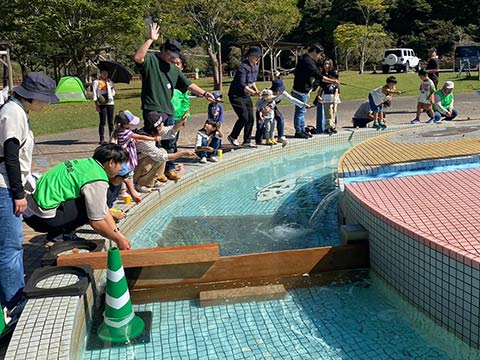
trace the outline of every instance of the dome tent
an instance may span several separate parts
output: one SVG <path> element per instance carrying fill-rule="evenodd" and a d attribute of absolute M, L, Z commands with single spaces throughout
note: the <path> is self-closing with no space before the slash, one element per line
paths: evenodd
<path fill-rule="evenodd" d="M 56 89 L 56 96 L 60 99 L 60 103 L 75 102 L 86 102 L 85 89 L 81 81 L 78 77 L 70 76 L 66 76 L 61 78 Z"/>

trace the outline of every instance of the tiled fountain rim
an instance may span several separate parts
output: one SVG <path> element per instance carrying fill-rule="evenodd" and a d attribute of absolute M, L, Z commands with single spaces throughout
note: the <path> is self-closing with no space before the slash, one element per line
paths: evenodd
<path fill-rule="evenodd" d="M 83 343 L 85 335 L 85 318 L 77 317 L 77 313 L 84 307 L 84 300 L 79 297 L 56 297 L 50 298 L 29 300 L 15 330 L 5 357 L 6 360 L 36 359 L 59 359 L 66 360 L 77 358 L 79 349 L 83 349 Z M 243 149 L 225 154 L 221 162 L 195 167 L 186 165 L 186 173 L 178 183 L 168 182 L 157 194 L 153 193 L 144 198 L 140 206 L 130 206 L 130 216 L 121 223 L 122 230 L 128 236 L 138 225 L 142 221 L 144 216 L 151 212 L 159 203 L 158 199 L 163 200 L 185 190 L 200 180 L 217 173 L 234 169 L 251 161 L 310 148 L 315 149 L 352 140 L 361 141 L 379 135 L 378 131 L 371 129 L 341 131 L 333 136 L 316 136 L 311 139 L 292 139 L 285 148 L 278 146 L 272 147 L 262 146 L 257 149 Z M 101 288 L 105 283 L 105 270 L 96 270 L 95 275 L 97 287 Z M 410 125 L 400 125 L 387 128 L 383 133 L 388 133 L 414 127 Z M 99 238 L 94 234 L 82 234 L 84 238 L 92 239 Z M 90 306 L 93 301 L 93 297 L 88 295 L 87 301 Z M 57 278 L 51 278 L 51 284 L 55 282 Z M 49 286 L 47 281 L 44 286 Z"/>
<path fill-rule="evenodd" d="M 381 208 L 372 204 L 355 192 L 350 190 L 347 186 L 344 190 L 368 212 L 394 229 L 402 233 L 420 243 L 447 256 L 452 259 L 478 270 L 480 267 L 480 256 L 461 249 L 437 237 L 433 236 L 418 228 L 396 219 L 388 216 L 388 214 L 384 213 Z M 434 190 L 436 188 L 430 188 L 430 191 Z"/>

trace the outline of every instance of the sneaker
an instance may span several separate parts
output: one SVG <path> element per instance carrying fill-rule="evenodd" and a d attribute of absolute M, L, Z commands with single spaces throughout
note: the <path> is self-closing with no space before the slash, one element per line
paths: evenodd
<path fill-rule="evenodd" d="M 135 185 L 135 190 L 139 193 L 149 193 L 153 190 L 151 188 L 144 185 Z"/>
<path fill-rule="evenodd" d="M 428 124 L 432 124 L 436 123 L 434 118 L 430 118 L 426 123 Z"/>
<path fill-rule="evenodd" d="M 199 162 L 203 164 L 206 164 L 207 162 L 207 158 L 206 157 L 202 157 Z"/>
<path fill-rule="evenodd" d="M 380 128 L 380 126 L 379 122 L 374 122 L 373 124 L 373 128 Z"/>
<path fill-rule="evenodd" d="M 273 141 L 271 140 L 273 139 L 267 139 L 266 141 L 266 145 L 274 145 Z"/>
<path fill-rule="evenodd" d="M 169 180 L 168 179 L 164 174 L 159 174 L 161 175 L 157 175 L 156 180 L 160 182 L 165 183 Z"/>
<path fill-rule="evenodd" d="M 213 162 L 218 162 L 218 158 L 214 156 L 211 156 L 208 160 L 208 161 Z"/>
<path fill-rule="evenodd" d="M 251 148 L 257 148 L 257 145 L 250 143 L 245 143 L 245 141 L 242 145 L 242 147 Z"/>
<path fill-rule="evenodd" d="M 258 146 L 263 145 L 262 142 L 256 142 L 255 144 Z"/>
<path fill-rule="evenodd" d="M 288 143 L 288 142 L 285 137 L 280 137 L 279 139 L 278 137 L 277 143 L 284 144 Z"/>
<path fill-rule="evenodd" d="M 230 134 L 227 138 L 227 140 L 232 144 L 230 145 L 236 146 L 240 146 L 240 145 L 237 139 L 234 139 Z"/>
<path fill-rule="evenodd" d="M 66 241 L 84 241 L 87 239 L 78 236 L 75 232 L 70 232 L 72 233 L 67 233 L 62 235 L 63 240 Z"/>
<path fill-rule="evenodd" d="M 273 138 L 270 139 L 274 146 L 275 145 L 277 144 L 277 141 Z"/>
<path fill-rule="evenodd" d="M 154 190 L 160 189 L 160 188 L 165 184 L 161 182 L 157 180 L 156 180 L 153 187 L 151 188 Z"/>
<path fill-rule="evenodd" d="M 296 132 L 294 136 L 296 138 L 308 139 L 309 137 L 306 133 L 302 132 Z"/>
<path fill-rule="evenodd" d="M 337 133 L 337 129 L 334 128 L 330 130 L 333 132 L 331 133 L 336 134 Z"/>
<path fill-rule="evenodd" d="M 387 127 L 385 123 L 386 122 L 381 121 L 379 124 L 382 129 L 385 129 Z"/>
<path fill-rule="evenodd" d="M 409 122 L 412 124 L 419 124 L 420 122 L 421 121 L 417 118 L 414 119 Z"/>
<path fill-rule="evenodd" d="M 307 134 L 307 138 L 309 138 L 313 137 L 313 136 L 309 129 L 303 132 L 306 136 Z"/>
<path fill-rule="evenodd" d="M 175 181 L 180 179 L 182 177 L 174 170 L 169 171 L 165 172 L 165 176 L 170 180 Z"/>

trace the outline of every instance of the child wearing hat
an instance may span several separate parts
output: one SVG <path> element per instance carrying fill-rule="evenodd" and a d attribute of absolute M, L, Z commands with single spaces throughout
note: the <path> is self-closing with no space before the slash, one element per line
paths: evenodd
<path fill-rule="evenodd" d="M 299 100 L 290 95 L 286 90 L 283 81 L 279 79 L 272 81 L 271 90 L 274 97 L 274 101 L 270 104 L 274 112 L 274 120 L 276 121 L 277 129 L 277 142 L 285 146 L 287 142 L 284 132 L 285 125 L 284 124 L 284 117 L 280 110 L 279 111 L 278 105 L 283 98 L 290 102 L 296 106 L 309 109 L 310 105 Z M 255 137 L 257 144 L 261 143 L 263 135 L 264 129 L 264 124 L 258 121 L 258 116 L 257 118 L 257 129 Z"/>
<path fill-rule="evenodd" d="M 224 118 L 223 97 L 223 95 L 218 92 L 215 92 L 212 94 L 215 99 L 215 101 L 211 103 L 209 103 L 208 108 L 208 119 L 209 119 L 213 120 L 219 124 L 216 125 L 220 126 L 223 124 Z"/>
<path fill-rule="evenodd" d="M 257 131 L 263 125 L 264 136 L 265 136 L 267 145 L 276 145 L 277 143 L 274 138 L 274 131 L 275 127 L 274 122 L 274 108 L 275 104 L 274 100 L 275 98 L 271 89 L 265 89 L 260 92 L 260 97 L 256 104 L 257 126 Z M 259 142 L 256 143 L 261 143 L 261 137 Z"/>

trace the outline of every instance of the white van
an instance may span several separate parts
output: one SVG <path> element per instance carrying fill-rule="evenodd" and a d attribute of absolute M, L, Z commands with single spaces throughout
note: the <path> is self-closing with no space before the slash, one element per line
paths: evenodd
<path fill-rule="evenodd" d="M 386 49 L 384 52 L 384 58 L 382 62 L 382 72 L 387 73 L 392 69 L 399 73 L 402 71 L 407 72 L 412 68 L 418 71 L 420 59 L 416 56 L 413 49 L 405 48 L 394 48 L 392 49 Z"/>

